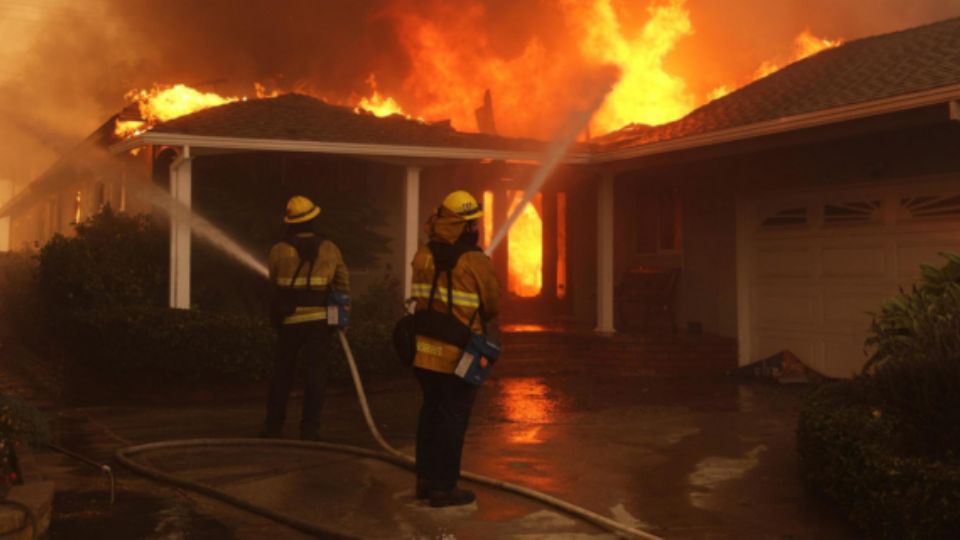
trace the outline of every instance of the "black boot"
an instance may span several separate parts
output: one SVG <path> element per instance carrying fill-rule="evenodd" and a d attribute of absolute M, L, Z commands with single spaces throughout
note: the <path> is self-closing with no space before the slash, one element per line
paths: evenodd
<path fill-rule="evenodd" d="M 418 500 L 425 500 L 430 498 L 430 490 L 429 485 L 425 479 L 418 478 L 416 483 L 415 498 Z"/>
<path fill-rule="evenodd" d="M 453 490 L 447 491 L 430 490 L 429 495 L 430 506 L 436 508 L 467 505 L 475 501 L 475 495 L 472 491 L 455 488 Z"/>

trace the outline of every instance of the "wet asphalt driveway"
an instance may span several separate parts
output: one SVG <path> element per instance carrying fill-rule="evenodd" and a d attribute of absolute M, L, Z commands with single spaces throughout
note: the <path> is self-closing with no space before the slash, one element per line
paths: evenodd
<path fill-rule="evenodd" d="M 531 376 L 529 366 L 513 374 L 506 364 L 480 393 L 466 442 L 464 468 L 529 486 L 667 538 L 850 538 L 857 537 L 821 503 L 805 493 L 799 481 L 794 435 L 799 400 L 806 388 L 724 379 L 655 379 L 633 376 L 628 370 L 573 375 L 570 370 Z M 413 500 L 411 473 L 385 463 L 327 452 L 286 449 L 220 449 L 198 451 L 172 450 L 148 455 L 151 465 L 349 535 L 364 538 L 602 538 L 611 536 L 591 525 L 523 498 L 477 486 L 478 504 L 456 509 L 433 510 Z M 105 482 L 97 472 L 52 453 L 38 454 L 41 469 L 59 483 L 52 538 L 305 538 L 301 533 L 192 493 L 161 487 L 121 470 L 118 503 L 112 510 L 105 503 Z M 196 401 L 188 404 L 108 405 L 64 408 L 57 419 L 64 444 L 107 462 L 117 447 L 168 439 L 253 436 L 263 416 L 261 399 L 237 398 Z M 383 434 L 397 447 L 411 454 L 419 395 L 412 378 L 372 385 L 369 399 Z M 373 447 L 350 387 L 333 388 L 323 413 L 324 435 L 331 442 Z M 291 402 L 292 421 L 296 420 L 299 400 Z"/>

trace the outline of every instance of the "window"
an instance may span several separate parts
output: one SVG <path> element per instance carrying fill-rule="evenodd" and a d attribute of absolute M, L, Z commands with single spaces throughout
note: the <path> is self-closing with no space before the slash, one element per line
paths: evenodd
<path fill-rule="evenodd" d="M 960 218 L 960 195 L 954 194 L 952 195 L 927 196 L 903 198 L 900 202 L 902 211 L 906 211 L 907 215 L 913 219 L 937 219 L 950 218 L 955 219 Z"/>
<path fill-rule="evenodd" d="M 81 200 L 82 193 L 79 189 L 75 194 L 74 215 L 74 219 L 72 223 L 75 225 L 81 223 L 82 213 L 82 198 Z"/>
<path fill-rule="evenodd" d="M 636 249 L 639 254 L 654 254 L 664 252 L 676 252 L 682 250 L 682 203 L 678 186 L 663 185 L 658 187 L 641 189 L 636 210 L 637 220 L 637 238 Z"/>
<path fill-rule="evenodd" d="M 879 220 L 881 203 L 878 199 L 871 201 L 864 201 L 840 203 L 832 203 L 824 205 L 823 214 L 825 224 L 855 224 L 870 223 Z"/>

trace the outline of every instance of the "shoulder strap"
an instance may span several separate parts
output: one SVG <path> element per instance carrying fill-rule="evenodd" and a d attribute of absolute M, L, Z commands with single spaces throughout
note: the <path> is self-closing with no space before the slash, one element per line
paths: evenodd
<path fill-rule="evenodd" d="M 299 262 L 296 270 L 291 281 L 290 288 L 294 287 L 295 281 L 304 265 L 308 266 L 306 277 L 307 279 L 306 286 L 307 290 L 311 289 L 312 272 L 321 247 L 326 242 L 326 238 L 320 235 L 313 235 L 315 236 L 301 238 L 294 236 L 282 239 L 281 242 L 289 245 L 295 249 L 297 253 Z"/>
<path fill-rule="evenodd" d="M 438 279 L 441 271 L 445 272 L 447 276 L 447 314 L 453 317 L 453 286 L 452 273 L 458 263 L 460 258 L 469 251 L 479 251 L 479 249 L 465 249 L 457 251 L 450 267 L 441 270 L 437 264 L 435 255 L 433 256 L 435 269 L 431 289 L 427 303 L 427 309 L 433 309 L 433 301 L 435 297 L 438 286 Z M 471 328 L 473 323 L 477 318 L 482 308 L 482 303 L 473 313 L 467 326 Z M 486 330 L 485 323 L 481 322 L 485 334 Z M 433 253 L 432 247 L 430 252 Z"/>

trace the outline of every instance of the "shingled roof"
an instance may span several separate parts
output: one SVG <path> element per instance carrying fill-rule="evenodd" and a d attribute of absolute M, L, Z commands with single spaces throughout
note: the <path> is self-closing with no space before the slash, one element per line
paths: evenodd
<path fill-rule="evenodd" d="M 477 133 L 467 133 L 454 130 L 448 123 L 430 124 L 396 115 L 381 118 L 345 107 L 332 105 L 313 97 L 297 94 L 285 94 L 277 97 L 237 102 L 207 109 L 157 125 L 150 131 L 154 133 L 249 139 L 349 143 L 384 145 L 536 151 L 543 149 L 544 142 L 529 139 L 509 138 Z"/>
<path fill-rule="evenodd" d="M 960 84 L 960 17 L 897 32 L 854 40 L 797 62 L 695 110 L 678 121 L 654 127 L 634 125 L 594 140 L 606 149 L 613 149 L 651 144 L 768 121 Z"/>

